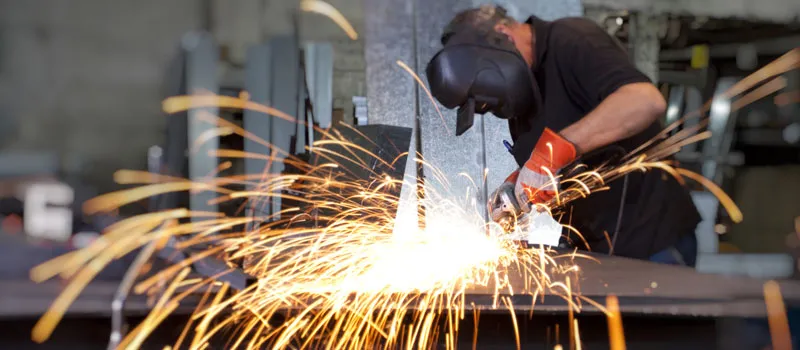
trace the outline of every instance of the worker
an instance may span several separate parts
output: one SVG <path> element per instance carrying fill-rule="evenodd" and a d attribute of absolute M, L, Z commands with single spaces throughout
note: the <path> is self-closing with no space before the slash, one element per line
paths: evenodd
<path fill-rule="evenodd" d="M 526 213 L 551 199 L 560 187 L 551 177 L 578 161 L 591 167 L 615 161 L 657 135 L 663 128 L 660 122 L 666 108 L 665 100 L 653 83 L 631 63 L 626 50 L 597 24 L 582 18 L 565 18 L 548 22 L 533 15 L 524 22 L 515 21 L 501 6 L 486 5 L 458 13 L 447 26 L 442 37 L 443 48 L 429 63 L 426 72 L 433 95 L 447 108 L 459 107 L 456 134 L 465 132 L 472 123 L 474 113 L 491 113 L 508 121 L 512 143 L 501 140 L 489 140 L 485 142 L 504 142 L 520 167 L 506 179 L 506 186 L 514 186 L 514 194 Z M 596 192 L 587 197 L 571 202 L 562 222 L 566 220 L 582 234 L 584 240 L 567 232 L 566 239 L 575 247 L 595 252 L 676 265 L 694 266 L 697 254 L 695 231 L 700 219 L 688 189 L 661 170 L 653 170 L 646 172 L 636 172 L 608 184 L 609 190 Z"/>

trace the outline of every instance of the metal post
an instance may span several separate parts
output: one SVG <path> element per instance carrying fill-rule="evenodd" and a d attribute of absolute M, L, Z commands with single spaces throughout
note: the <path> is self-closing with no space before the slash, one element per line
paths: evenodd
<path fill-rule="evenodd" d="M 148 150 L 148 156 L 147 161 L 148 167 L 148 171 L 153 174 L 162 174 L 162 169 L 163 155 L 164 153 L 163 148 L 157 145 L 153 145 Z M 160 200 L 160 196 L 152 196 L 149 200 L 149 210 L 154 211 L 160 209 L 158 207 Z"/>
<path fill-rule="evenodd" d="M 125 325 L 124 316 L 124 308 L 131 289 L 134 283 L 138 277 L 142 267 L 150 258 L 155 250 L 156 242 L 154 241 L 145 246 L 139 253 L 126 272 L 115 294 L 111 304 L 112 312 L 112 326 L 108 348 L 110 350 L 117 349 L 124 335 L 124 329 Z"/>
<path fill-rule="evenodd" d="M 685 88 L 683 85 L 678 85 L 676 86 L 671 86 L 669 92 L 668 105 L 666 115 L 666 125 L 670 125 L 678 121 L 684 114 Z"/>
<path fill-rule="evenodd" d="M 705 160 L 702 167 L 702 175 L 716 183 L 721 186 L 723 173 L 720 169 L 728 160 L 734 136 L 734 130 L 736 119 L 736 111 L 732 111 L 732 102 L 730 97 L 725 93 L 740 79 L 732 77 L 728 77 L 719 79 L 709 113 L 709 120 L 708 129 L 711 133 L 711 138 L 704 143 L 703 148 L 703 156 Z"/>
<path fill-rule="evenodd" d="M 271 49 L 267 43 L 250 47 L 247 53 L 245 89 L 249 93 L 251 101 L 264 105 L 270 105 L 271 101 Z M 269 142 L 271 138 L 271 121 L 273 117 L 261 112 L 248 109 L 244 111 L 243 124 L 245 129 L 259 138 Z M 266 167 L 268 162 L 262 159 L 246 158 L 244 162 L 245 174 L 263 174 L 270 171 Z M 256 154 L 268 155 L 272 152 L 269 147 L 246 137 L 244 145 L 245 152 Z M 247 216 L 260 216 L 266 214 L 269 210 L 269 203 L 248 201 Z M 247 190 L 257 190 L 256 185 Z M 248 225 L 248 229 L 253 229 L 252 225 Z"/>
<path fill-rule="evenodd" d="M 278 110 L 296 118 L 298 117 L 299 79 L 300 75 L 298 43 L 293 36 L 273 38 L 269 43 L 271 52 L 271 72 L 270 77 L 272 106 Z M 270 173 L 277 174 L 283 172 L 285 168 L 283 160 L 292 147 L 292 138 L 297 132 L 296 121 L 290 121 L 273 116 L 271 116 L 271 134 L 270 141 L 273 147 L 283 152 L 274 152 L 276 157 L 272 163 Z M 276 214 L 281 211 L 281 198 L 277 196 L 271 196 L 271 214 Z"/>
<path fill-rule="evenodd" d="M 183 46 L 188 51 L 187 64 L 187 89 L 189 94 L 197 94 L 218 93 L 217 70 L 217 64 L 219 53 L 211 35 L 207 33 L 192 33 L 184 37 Z M 189 159 L 189 177 L 192 182 L 205 182 L 218 166 L 216 156 L 209 153 L 219 148 L 219 139 L 215 137 L 206 140 L 194 150 L 195 141 L 202 139 L 205 134 L 216 127 L 213 123 L 209 123 L 208 116 L 218 116 L 218 109 L 214 107 L 193 109 L 188 112 L 188 139 Z M 214 198 L 214 194 L 204 191 L 193 194 L 190 199 L 190 209 L 196 211 L 206 211 L 213 212 L 217 210 L 217 205 L 207 203 Z M 203 220 L 198 218 L 193 220 Z"/>

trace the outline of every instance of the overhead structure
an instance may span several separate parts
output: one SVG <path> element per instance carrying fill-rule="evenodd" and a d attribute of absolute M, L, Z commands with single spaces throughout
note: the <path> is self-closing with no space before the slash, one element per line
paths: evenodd
<path fill-rule="evenodd" d="M 800 18 L 800 2 L 792 0 L 769 0 L 761 1 L 739 0 L 582 0 L 585 6 L 632 12 L 648 13 L 654 15 L 667 14 L 686 15 L 725 18 L 736 18 L 758 20 L 773 22 L 797 22 Z"/>

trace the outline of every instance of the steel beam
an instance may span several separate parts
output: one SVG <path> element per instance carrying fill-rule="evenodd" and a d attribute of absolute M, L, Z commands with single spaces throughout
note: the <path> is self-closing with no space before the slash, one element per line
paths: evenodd
<path fill-rule="evenodd" d="M 771 0 L 760 2 L 755 2 L 747 0 L 617 0 L 583 0 L 584 6 L 606 9 L 634 12 L 641 12 L 655 14 L 661 14 L 702 17 L 729 18 L 739 18 L 788 23 L 795 22 L 800 15 L 800 3 L 792 0 Z"/>
<path fill-rule="evenodd" d="M 703 153 L 706 158 L 702 167 L 702 172 L 703 176 L 721 185 L 723 173 L 720 169 L 721 162 L 717 158 L 725 157 L 729 154 L 733 140 L 737 111 L 732 109 L 732 101 L 731 97 L 727 96 L 727 91 L 740 79 L 733 77 L 720 78 L 717 84 L 715 95 L 712 100 L 709 115 L 709 122 L 708 129 L 712 134 L 711 138 L 703 144 Z"/>
<path fill-rule="evenodd" d="M 797 47 L 800 42 L 800 36 L 795 35 L 752 42 L 716 45 L 708 47 L 710 59 L 715 59 L 736 58 L 742 48 L 746 47 L 755 50 L 758 55 L 774 56 L 781 55 Z M 659 61 L 690 61 L 693 55 L 693 48 L 684 49 L 666 50 L 662 51 L 659 57 Z"/>
<path fill-rule="evenodd" d="M 269 82 L 271 86 L 271 98 L 272 106 L 278 110 L 296 118 L 298 117 L 300 71 L 299 60 L 299 47 L 295 37 L 291 36 L 273 38 L 269 43 L 271 52 L 271 73 Z M 274 149 L 281 150 L 276 153 L 270 171 L 271 175 L 283 172 L 285 168 L 283 161 L 286 152 L 290 152 L 294 140 L 292 136 L 296 135 L 298 128 L 296 121 L 290 121 L 273 116 L 269 118 L 271 122 L 270 141 Z M 271 214 L 275 214 L 281 211 L 281 200 L 279 196 L 272 196 L 271 201 Z"/>
<path fill-rule="evenodd" d="M 245 90 L 249 93 L 251 101 L 265 105 L 270 105 L 272 84 L 270 79 L 272 62 L 271 49 L 267 43 L 250 47 L 247 53 L 246 66 Z M 272 116 L 246 108 L 243 117 L 243 126 L 247 131 L 268 142 L 271 138 L 271 122 Z M 261 174 L 269 172 L 267 161 L 263 159 L 247 158 L 244 162 L 245 174 Z M 271 148 L 249 138 L 245 138 L 244 151 L 250 153 L 267 155 L 271 154 Z M 250 216 L 268 215 L 270 204 L 259 201 L 249 201 L 247 212 Z M 247 190 L 256 190 L 255 185 Z"/>
<path fill-rule="evenodd" d="M 189 94 L 198 94 L 217 93 L 219 89 L 217 75 L 219 51 L 211 35 L 203 32 L 191 33 L 183 38 L 183 46 L 188 53 L 186 67 L 187 90 Z M 188 174 L 191 181 L 204 182 L 217 168 L 217 158 L 209 152 L 219 148 L 219 138 L 209 138 L 193 150 L 194 141 L 204 139 L 204 134 L 217 127 L 208 121 L 208 116 L 218 116 L 218 107 L 207 107 L 188 110 L 189 170 Z M 201 191 L 189 197 L 190 210 L 213 212 L 217 211 L 215 204 L 208 204 L 215 197 L 213 193 L 206 191 Z M 193 218 L 193 220 L 205 220 L 201 218 Z"/>

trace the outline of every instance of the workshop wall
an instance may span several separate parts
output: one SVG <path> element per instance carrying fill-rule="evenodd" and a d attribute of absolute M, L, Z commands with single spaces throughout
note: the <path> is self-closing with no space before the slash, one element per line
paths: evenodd
<path fill-rule="evenodd" d="M 4 131 L 0 150 L 51 151 L 78 157 L 82 162 L 81 173 L 83 180 L 97 185 L 101 191 L 112 189 L 111 173 L 118 168 L 144 168 L 147 148 L 163 141 L 165 118 L 160 109 L 163 82 L 169 60 L 174 56 L 181 34 L 201 27 L 201 0 L 175 0 L 167 2 L 156 0 L 118 1 L 88 0 L 20 0 L 0 2 L 0 111 L 2 120 L 13 120 L 14 132 Z"/>
<path fill-rule="evenodd" d="M 247 47 L 271 35 L 288 34 L 292 30 L 289 1 L 235 0 L 222 1 L 178 0 L 165 3 L 157 0 L 127 1 L 76 0 L 67 3 L 54 0 L 0 1 L 0 142 L 0 151 L 58 152 L 64 159 L 79 160 L 80 178 L 104 191 L 115 189 L 111 174 L 119 168 L 145 169 L 147 148 L 164 140 L 165 118 L 160 109 L 168 63 L 175 55 L 181 36 L 189 31 L 203 28 L 208 22 L 221 46 L 227 47 L 230 61 L 243 60 Z M 319 15 L 303 15 L 301 29 L 305 40 L 331 41 L 335 49 L 334 80 L 334 108 L 344 109 L 345 120 L 352 120 L 352 95 L 365 95 L 365 69 L 362 38 L 352 41 L 330 20 Z M 330 1 L 350 20 L 361 35 L 363 27 L 361 1 Z"/>
<path fill-rule="evenodd" d="M 334 108 L 343 110 L 346 122 L 352 123 L 353 109 L 352 96 L 366 96 L 366 81 L 363 34 L 363 0 L 329 0 L 328 2 L 338 10 L 351 24 L 360 36 L 355 40 L 350 39 L 340 27 L 329 19 L 319 14 L 305 12 L 300 18 L 300 36 L 305 41 L 329 42 L 333 45 L 335 59 L 334 64 L 333 88 Z M 227 48 L 229 59 L 232 63 L 244 64 L 247 48 L 271 36 L 282 35 L 292 35 L 295 29 L 292 20 L 292 13 L 296 10 L 297 2 L 274 0 L 212 0 L 212 23 L 214 36 L 219 43 Z"/>
<path fill-rule="evenodd" d="M 782 166 L 780 167 L 755 167 L 739 169 L 736 175 L 733 192 L 733 199 L 743 212 L 744 220 L 739 224 L 732 226 L 727 240 L 741 250 L 750 253 L 782 253 L 787 252 L 787 238 L 791 232 L 795 232 L 794 222 L 800 213 L 800 182 L 800 166 Z"/>

